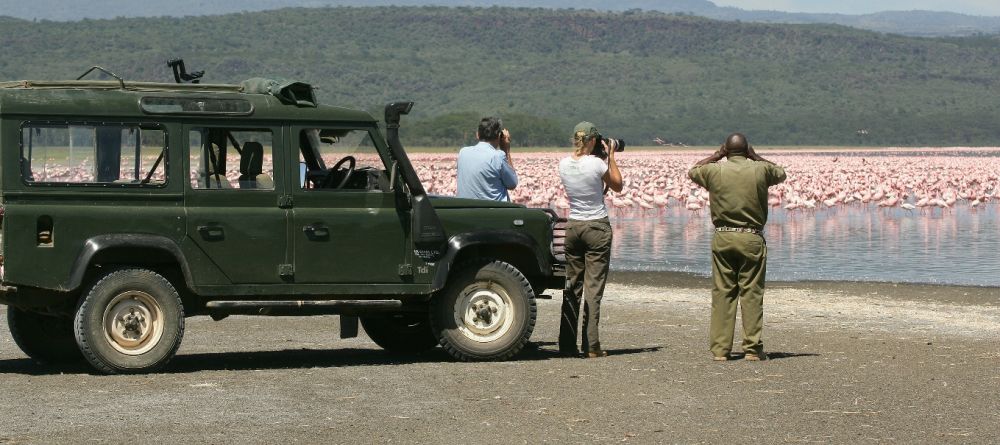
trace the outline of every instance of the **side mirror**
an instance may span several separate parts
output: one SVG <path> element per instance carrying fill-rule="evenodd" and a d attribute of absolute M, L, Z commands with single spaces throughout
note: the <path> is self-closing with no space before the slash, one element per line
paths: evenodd
<path fill-rule="evenodd" d="M 389 190 L 393 192 L 395 197 L 396 205 L 398 209 L 409 210 L 412 208 L 411 197 L 409 190 L 404 181 L 399 181 L 398 162 L 393 162 L 389 172 L 390 178 Z"/>
<path fill-rule="evenodd" d="M 396 186 L 398 171 L 398 162 L 394 161 L 390 169 L 390 179 L 389 190 L 396 191 Z"/>

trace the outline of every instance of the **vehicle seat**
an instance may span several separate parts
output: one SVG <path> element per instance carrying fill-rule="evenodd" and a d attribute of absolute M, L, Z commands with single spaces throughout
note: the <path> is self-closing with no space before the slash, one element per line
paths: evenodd
<path fill-rule="evenodd" d="M 263 146 L 258 142 L 249 141 L 245 143 L 243 147 L 240 165 L 240 172 L 239 183 L 241 189 L 273 189 L 274 185 L 271 177 L 263 173 Z"/>

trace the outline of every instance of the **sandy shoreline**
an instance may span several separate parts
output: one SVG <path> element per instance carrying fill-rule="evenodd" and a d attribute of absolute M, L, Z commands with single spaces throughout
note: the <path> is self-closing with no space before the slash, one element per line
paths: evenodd
<path fill-rule="evenodd" d="M 769 282 L 765 295 L 765 326 L 783 325 L 787 328 L 803 328 L 820 324 L 828 324 L 839 329 L 862 332 L 908 333 L 929 338 L 945 335 L 974 339 L 1000 339 L 1000 289 L 991 287 L 947 286 L 937 285 L 818 281 L 814 282 Z M 707 317 L 710 300 L 711 282 L 709 278 L 682 273 L 618 272 L 612 271 L 605 294 L 605 301 L 615 301 L 620 304 L 649 303 L 669 305 L 671 310 L 687 312 L 696 317 Z"/>
<path fill-rule="evenodd" d="M 767 281 L 767 292 L 784 289 L 799 289 L 811 291 L 871 298 L 876 300 L 925 302 L 940 304 L 969 305 L 995 307 L 1000 307 L 1000 287 L 874 282 L 826 281 L 772 281 Z M 712 285 L 711 278 L 683 272 L 656 272 L 618 271 L 612 270 L 609 274 L 609 283 L 635 286 L 674 287 L 700 289 L 708 295 Z"/>
<path fill-rule="evenodd" d="M 592 361 L 559 356 L 557 346 L 561 296 L 550 290 L 537 302 L 538 315 L 532 339 L 537 345 L 500 364 L 455 362 L 440 347 L 414 358 L 386 354 L 366 337 L 338 339 L 338 317 L 231 317 L 217 323 L 206 316 L 188 318 L 184 343 L 166 372 L 142 376 L 96 376 L 86 367 L 51 368 L 33 364 L 14 345 L 4 322 L 0 328 L 0 376 L 5 380 L 0 402 L 0 443 L 118 443 L 141 440 L 151 443 L 357 443 L 359 436 L 378 443 L 454 443 L 457 431 L 474 431 L 478 440 L 499 443 L 738 443 L 996 443 L 1000 438 L 1000 311 L 996 288 L 832 282 L 770 283 L 765 298 L 765 347 L 772 360 L 756 363 L 743 361 L 713 362 L 707 348 L 710 279 L 686 274 L 612 271 L 602 307 L 601 332 L 609 357 Z M 127 425 L 123 420 L 122 407 L 128 407 Z"/>

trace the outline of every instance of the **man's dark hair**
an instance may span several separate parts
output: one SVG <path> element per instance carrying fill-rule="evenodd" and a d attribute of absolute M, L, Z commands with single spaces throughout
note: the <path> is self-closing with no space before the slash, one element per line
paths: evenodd
<path fill-rule="evenodd" d="M 484 141 L 489 141 L 499 139 L 503 128 L 501 119 L 497 117 L 485 117 L 481 119 L 478 129 L 479 140 Z"/>
<path fill-rule="evenodd" d="M 726 139 L 726 150 L 728 155 L 747 155 L 749 145 L 746 136 L 740 133 L 733 133 Z"/>

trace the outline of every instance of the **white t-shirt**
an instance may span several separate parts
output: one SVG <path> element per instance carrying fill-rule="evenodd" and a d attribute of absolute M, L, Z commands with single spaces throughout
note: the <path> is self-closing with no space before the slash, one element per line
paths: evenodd
<path fill-rule="evenodd" d="M 609 168 L 602 160 L 592 155 L 587 155 L 576 159 L 571 156 L 561 160 L 559 166 L 559 172 L 564 188 L 569 199 L 570 209 L 569 218 L 576 220 L 593 220 L 607 217 L 608 213 L 603 194 L 604 185 L 602 177 Z"/>

